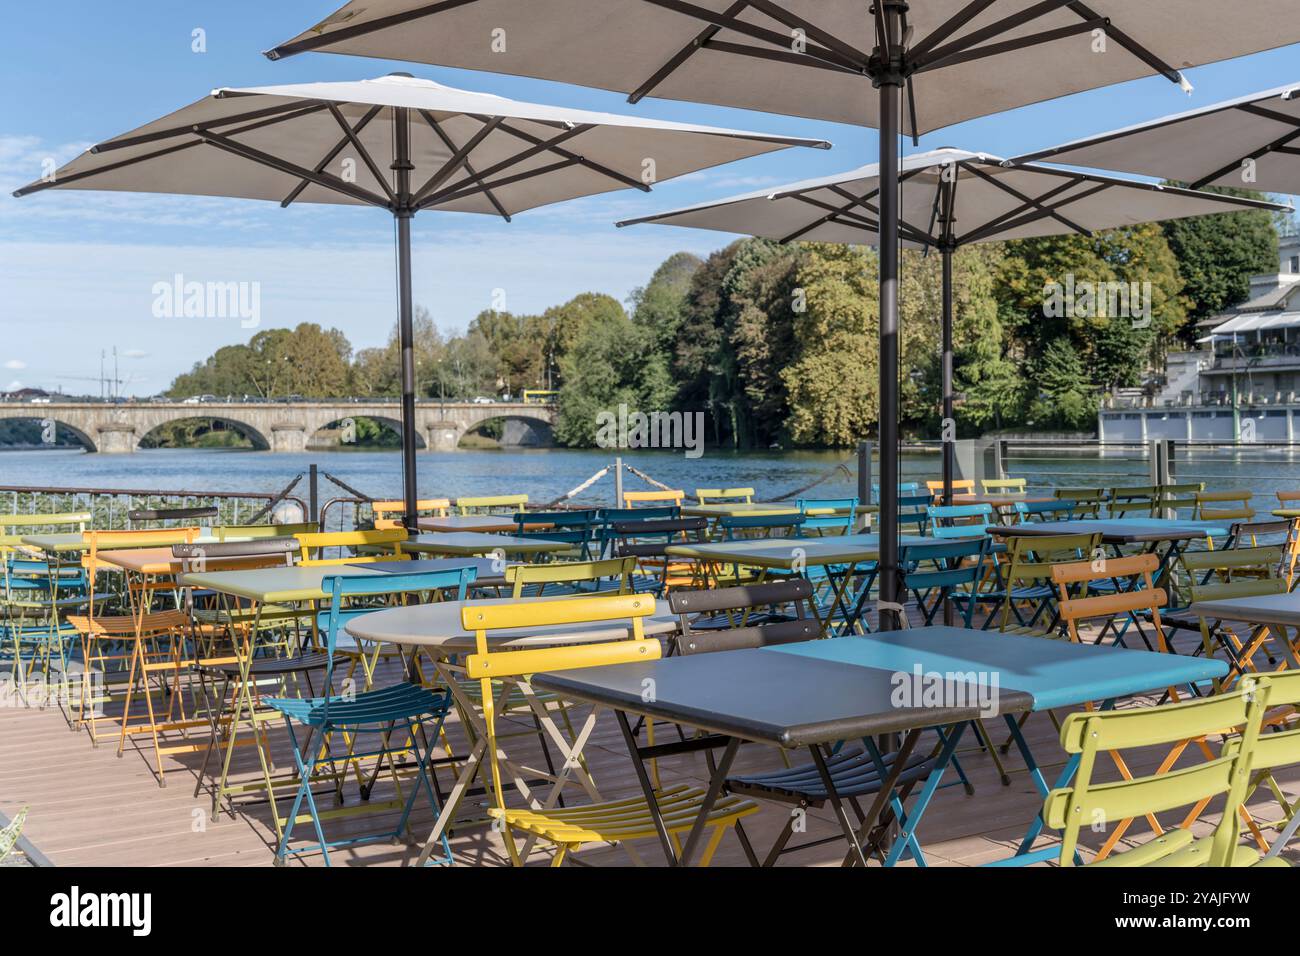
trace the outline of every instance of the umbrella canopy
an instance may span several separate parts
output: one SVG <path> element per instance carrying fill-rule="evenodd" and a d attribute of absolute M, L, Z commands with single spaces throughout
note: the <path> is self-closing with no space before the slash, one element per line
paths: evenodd
<path fill-rule="evenodd" d="M 1252 209 L 1280 210 L 1288 208 L 1274 203 L 1166 187 L 1027 164 L 1016 165 L 988 154 L 944 149 L 907 156 L 900 164 L 900 241 L 915 248 L 935 248 L 943 255 L 942 396 L 944 419 L 953 417 L 952 298 L 952 253 L 967 244 L 1063 234 L 1081 234 L 1156 221 Z M 618 225 L 656 223 L 759 236 L 784 242 L 799 240 L 875 245 L 880 241 L 878 209 L 881 180 L 879 166 L 869 165 L 851 171 L 622 222 Z M 953 451 L 950 442 L 943 445 L 944 498 L 951 501 Z"/>
<path fill-rule="evenodd" d="M 972 118 L 1141 77 L 1160 75 L 1190 91 L 1181 69 L 1300 42 L 1300 18 L 1294 17 L 1294 0 L 1257 0 L 1241 5 L 1214 0 L 726 0 L 358 0 L 352 0 L 315 26 L 267 53 L 272 59 L 310 50 L 396 58 L 537 77 L 626 92 L 633 103 L 647 95 L 875 126 L 880 129 L 880 463 L 883 476 L 898 472 L 898 139 L 901 131 L 916 135 Z M 884 627 L 894 623 L 901 584 L 897 565 L 896 481 L 884 479 L 878 582 Z"/>
<path fill-rule="evenodd" d="M 249 198 L 281 202 L 371 205 L 393 209 L 401 204 L 394 169 L 395 127 L 406 118 L 412 191 L 409 204 L 414 210 L 437 209 L 505 216 L 551 203 L 630 187 L 648 191 L 649 183 L 795 145 L 829 148 L 828 143 L 525 103 L 402 75 L 390 75 L 370 80 L 222 89 L 164 117 L 92 147 L 46 180 L 19 189 L 16 196 L 51 187 Z"/>
<path fill-rule="evenodd" d="M 1061 145 L 1022 157 L 1027 160 L 1044 160 L 1065 165 L 1116 170 L 1186 182 L 1197 188 L 1208 186 L 1236 186 L 1289 194 L 1300 194 L 1300 82 Z"/>
<path fill-rule="evenodd" d="M 877 30 L 865 0 L 445 0 L 351 0 L 324 20 L 266 54 L 275 59 L 310 50 L 378 57 L 535 77 L 628 93 L 635 100 L 647 95 L 873 126 L 879 125 L 879 105 L 867 78 Z M 914 0 L 908 10 L 911 107 L 904 118 L 903 131 L 919 134 L 979 116 L 1158 73 L 1178 81 L 1180 69 L 1300 41 L 1293 0 L 1252 0 L 1248 13 L 1220 0 L 1046 0 Z M 1104 53 L 1094 31 L 1106 32 Z"/>
<path fill-rule="evenodd" d="M 1073 172 L 1032 164 L 1012 164 L 993 155 L 956 149 L 941 149 L 905 157 L 900 164 L 900 214 L 902 243 L 914 247 L 958 247 L 972 243 L 1096 231 L 1157 221 L 1249 209 L 1284 210 L 1280 204 L 1161 186 L 1100 175 Z M 620 226 L 648 223 L 694 227 L 787 241 L 799 240 L 874 245 L 878 243 L 879 166 L 870 164 L 851 171 L 620 222 Z"/>
<path fill-rule="evenodd" d="M 451 88 L 401 74 L 371 80 L 215 90 L 211 95 L 137 129 L 97 145 L 48 177 L 17 190 L 16 197 L 52 188 L 129 191 L 273 200 L 284 206 L 299 202 L 350 204 L 382 208 L 396 217 L 402 386 L 403 479 L 407 526 L 413 527 L 416 515 L 415 408 L 409 220 L 418 212 L 431 209 L 490 214 L 509 219 L 516 212 L 572 198 L 632 187 L 648 191 L 652 182 L 797 145 L 827 148 L 827 143 L 530 104 Z"/>

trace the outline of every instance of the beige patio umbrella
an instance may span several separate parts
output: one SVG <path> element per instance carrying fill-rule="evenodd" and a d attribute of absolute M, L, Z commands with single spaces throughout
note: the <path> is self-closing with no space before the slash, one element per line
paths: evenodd
<path fill-rule="evenodd" d="M 953 416 L 953 311 L 952 260 L 957 248 L 975 243 L 1065 234 L 1081 234 L 1156 221 L 1251 209 L 1286 210 L 1283 205 L 1068 171 L 1032 164 L 1012 164 L 993 155 L 956 149 L 941 149 L 905 157 L 900 166 L 900 237 L 905 246 L 938 251 L 942 257 L 942 413 L 945 420 Z M 651 223 L 713 230 L 789 242 L 801 240 L 879 246 L 879 219 L 870 211 L 880 191 L 880 167 L 870 164 L 851 171 L 620 222 L 619 226 Z M 954 449 L 945 441 L 942 454 L 945 503 L 951 503 Z"/>
<path fill-rule="evenodd" d="M 648 95 L 874 126 L 880 129 L 879 172 L 882 188 L 870 212 L 880 222 L 880 457 L 882 475 L 898 474 L 898 161 L 900 133 L 919 134 L 964 120 L 1136 78 L 1160 75 L 1190 91 L 1181 69 L 1300 42 L 1300 21 L 1293 0 L 1253 0 L 1248 4 L 1209 0 L 626 0 L 352 0 L 317 24 L 267 53 L 273 59 L 311 50 L 400 59 L 548 79 L 625 92 L 633 103 Z M 893 607 L 897 593 L 896 480 L 882 480 L 881 603 Z"/>
<path fill-rule="evenodd" d="M 1300 195 L 1300 82 L 1285 86 L 1041 150 L 1022 158 L 1074 166 L 1123 171 L 1188 183 L 1194 188 L 1226 186 Z"/>
<path fill-rule="evenodd" d="M 410 220 L 419 211 L 440 210 L 497 215 L 508 221 L 516 213 L 554 202 L 628 188 L 648 191 L 654 182 L 796 145 L 829 148 L 826 142 L 759 134 L 525 103 L 487 94 L 459 90 L 401 73 L 370 80 L 222 89 L 175 112 L 95 146 L 47 178 L 15 191 L 19 197 L 47 189 L 84 189 L 232 197 L 277 201 L 283 207 L 302 202 L 367 206 L 388 212 L 396 221 L 401 361 L 403 477 L 407 527 L 414 527 L 416 514 L 415 404 L 410 243 Z"/>

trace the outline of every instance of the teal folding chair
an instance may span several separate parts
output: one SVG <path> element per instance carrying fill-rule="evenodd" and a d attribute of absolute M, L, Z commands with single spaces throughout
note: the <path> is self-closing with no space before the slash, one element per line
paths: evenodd
<path fill-rule="evenodd" d="M 516 535 L 522 537 L 572 544 L 572 552 L 566 556 L 579 560 L 588 560 L 592 558 L 592 546 L 596 538 L 597 509 L 544 512 L 517 512 L 513 517 L 517 527 Z M 526 530 L 529 525 L 549 524 L 550 528 L 542 530 Z"/>
<path fill-rule="evenodd" d="M 369 598 L 451 591 L 462 601 L 477 572 L 471 567 L 428 572 L 330 576 L 321 583 L 330 599 L 322 630 L 326 644 L 326 696 L 306 698 L 268 698 L 265 704 L 283 715 L 290 737 L 299 785 L 275 854 L 275 865 L 283 865 L 289 857 L 320 850 L 326 865 L 330 865 L 329 849 L 399 838 L 405 829 L 418 792 L 424 791 L 435 818 L 440 811 L 440 800 L 429 779 L 429 740 L 437 740 L 451 703 L 450 690 L 431 690 L 409 682 L 356 693 L 334 694 L 332 681 L 340 629 L 346 622 L 378 607 L 344 607 L 344 599 Z M 404 801 L 397 824 L 390 832 L 327 841 L 321 822 L 341 811 L 320 811 L 312 785 L 320 767 L 329 766 L 339 795 L 348 764 L 359 767 L 359 760 L 376 759 L 375 778 L 386 759 L 397 783 L 396 756 L 409 752 L 414 756 L 415 780 Z M 317 841 L 291 848 L 293 829 L 305 804 Z M 438 865 L 451 864 L 450 844 L 444 835 Z M 379 743 L 370 749 L 359 749 L 356 741 L 378 735 Z M 334 737 L 342 737 L 346 743 L 345 753 L 333 754 Z M 363 787 L 367 798 L 374 779 Z M 300 740 L 299 727 L 306 733 Z"/>
<path fill-rule="evenodd" d="M 818 535 L 829 534 L 853 534 L 859 501 L 857 497 L 845 498 L 796 498 L 796 504 L 805 519 L 802 527 L 805 532 L 813 532 Z M 824 512 L 828 509 L 832 510 L 832 514 L 809 514 L 810 511 Z"/>
<path fill-rule="evenodd" d="M 1033 521 L 1050 521 L 1071 520 L 1076 517 L 1076 501 L 1065 499 L 1034 502 L 1015 501 L 1014 506 L 1018 523 L 1027 523 Z"/>

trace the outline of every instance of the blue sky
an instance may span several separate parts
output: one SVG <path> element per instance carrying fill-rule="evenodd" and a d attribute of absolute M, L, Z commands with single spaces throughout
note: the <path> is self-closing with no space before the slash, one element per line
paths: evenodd
<path fill-rule="evenodd" d="M 617 231 L 612 224 L 620 219 L 872 163 L 878 146 L 874 130 L 652 99 L 632 108 L 621 95 L 526 79 L 311 53 L 273 64 L 260 53 L 338 7 L 336 0 L 228 0 L 221 2 L 67 0 L 59 5 L 11 4 L 0 41 L 0 352 L 0 389 L 23 385 L 97 393 L 101 352 L 117 348 L 125 394 L 151 395 L 221 345 L 248 340 L 238 319 L 159 319 L 152 316 L 153 284 L 178 274 L 203 281 L 258 280 L 263 328 L 312 321 L 342 329 L 357 349 L 383 343 L 395 315 L 391 220 L 380 211 L 145 195 L 75 192 L 11 199 L 11 190 L 40 176 L 43 159 L 65 162 L 94 142 L 112 137 L 198 99 L 215 87 L 368 78 L 400 69 L 447 84 L 526 100 L 830 140 L 833 151 L 789 150 L 662 184 L 649 195 L 628 191 L 535 210 L 507 224 L 486 216 L 428 213 L 414 220 L 415 296 L 445 332 L 460 330 L 504 288 L 509 311 L 536 312 L 589 289 L 625 299 L 675 250 L 706 254 L 730 241 L 722 234 L 649 226 Z M 952 145 L 1006 156 L 1300 80 L 1300 46 L 1188 71 L 1196 90 L 1190 97 L 1163 79 L 1149 79 L 981 119 L 932 133 L 906 152 Z M 194 29 L 206 31 L 206 53 L 191 51 Z"/>

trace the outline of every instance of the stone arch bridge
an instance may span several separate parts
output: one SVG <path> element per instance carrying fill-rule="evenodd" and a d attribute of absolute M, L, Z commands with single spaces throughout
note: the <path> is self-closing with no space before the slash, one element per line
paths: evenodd
<path fill-rule="evenodd" d="M 259 449 L 280 452 L 303 452 L 314 433 L 329 427 L 345 427 L 349 419 L 368 418 L 399 430 L 401 414 L 399 402 L 349 401 L 317 402 L 211 402 L 192 404 L 177 402 L 52 402 L 48 404 L 0 403 L 0 419 L 34 419 L 70 431 L 88 450 L 106 453 L 134 453 L 145 436 L 163 424 L 190 419 L 218 420 L 244 435 Z M 416 403 L 416 432 L 422 448 L 453 451 L 466 433 L 493 419 L 505 419 L 505 445 L 549 445 L 556 411 L 552 405 L 516 403 L 446 403 L 428 400 Z"/>

